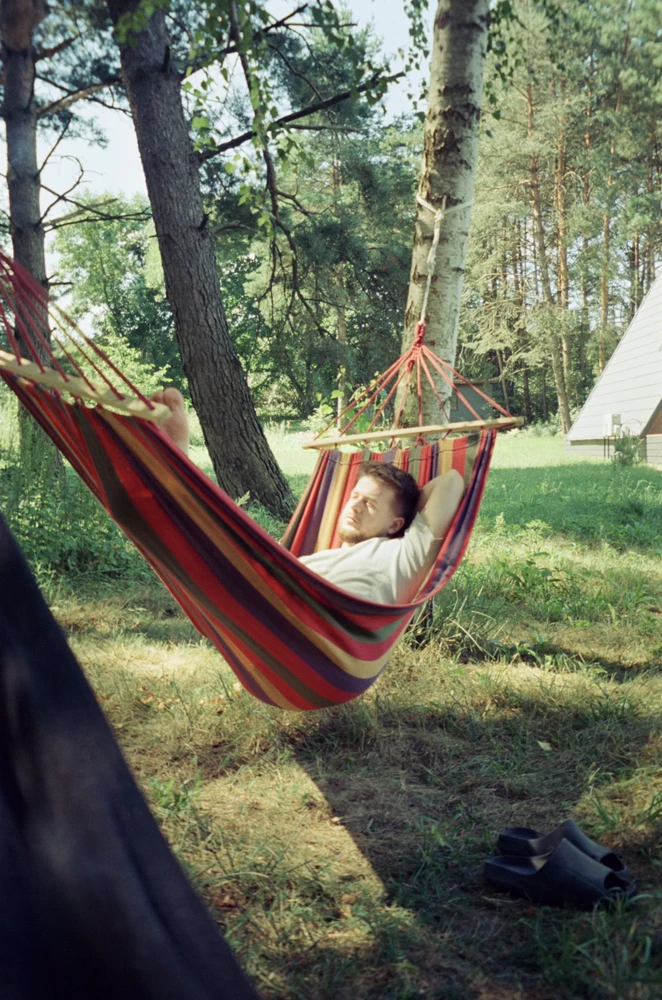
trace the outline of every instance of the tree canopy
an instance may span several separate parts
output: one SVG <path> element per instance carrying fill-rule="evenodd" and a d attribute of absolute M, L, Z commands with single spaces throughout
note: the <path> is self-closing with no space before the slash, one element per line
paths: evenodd
<path fill-rule="evenodd" d="M 382 99 L 392 70 L 381 54 L 376 31 L 353 27 L 351 10 L 323 1 L 292 6 L 278 20 L 261 1 L 208 0 L 196 5 L 182 1 L 149 5 L 166 11 L 171 59 L 179 78 L 192 150 L 199 167 L 206 229 L 211 239 L 230 334 L 261 415 L 308 417 L 320 403 L 366 382 L 398 354 L 402 335 L 415 211 L 414 196 L 423 140 L 420 116 L 414 111 L 394 121 L 384 117 Z M 659 5 L 656 0 L 570 1 L 514 0 L 493 6 L 474 202 L 458 337 L 459 368 L 528 419 L 558 418 L 564 427 L 581 404 L 655 276 L 662 247 L 660 216 L 662 65 L 659 58 Z M 97 334 L 120 336 L 147 361 L 185 385 L 147 206 L 119 202 L 108 216 L 142 213 L 124 222 L 102 216 L 92 225 L 73 218 L 58 234 L 59 280 L 73 281 L 72 303 L 79 314 L 92 310 Z M 66 45 L 54 74 L 41 73 L 39 87 L 51 87 L 51 124 L 64 128 L 67 97 L 105 83 L 122 100 L 103 4 L 84 3 L 52 8 L 38 29 L 58 45 L 73 14 L 99 36 L 83 61 Z M 148 10 L 135 3 L 117 23 L 120 40 L 140 31 Z M 422 3 L 410 4 L 418 61 L 424 61 Z M 104 291 L 101 261 L 113 278 Z"/>

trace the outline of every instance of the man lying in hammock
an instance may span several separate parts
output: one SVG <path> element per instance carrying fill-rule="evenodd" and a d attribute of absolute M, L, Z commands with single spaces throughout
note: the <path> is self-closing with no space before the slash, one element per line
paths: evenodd
<path fill-rule="evenodd" d="M 452 521 L 464 491 L 464 480 L 454 469 L 437 477 L 420 490 L 412 476 L 389 463 L 371 462 L 362 468 L 360 476 L 338 520 L 337 532 L 342 542 L 341 548 L 323 550 L 301 558 L 301 562 L 333 584 L 357 596 L 382 604 L 404 604 L 412 600 L 434 563 L 446 532 Z M 160 425 L 162 429 L 184 452 L 188 450 L 189 431 L 184 401 L 178 390 L 171 388 L 155 394 L 152 398 L 169 406 L 173 415 Z"/>

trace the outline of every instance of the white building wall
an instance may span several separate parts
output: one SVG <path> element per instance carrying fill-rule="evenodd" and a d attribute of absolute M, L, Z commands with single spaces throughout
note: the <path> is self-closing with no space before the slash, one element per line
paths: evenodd
<path fill-rule="evenodd" d="M 604 433 L 604 418 L 606 414 L 620 414 L 623 426 L 634 436 L 642 434 L 662 401 L 662 274 L 652 286 L 587 400 L 567 437 L 570 442 L 595 441 L 602 438 Z"/>

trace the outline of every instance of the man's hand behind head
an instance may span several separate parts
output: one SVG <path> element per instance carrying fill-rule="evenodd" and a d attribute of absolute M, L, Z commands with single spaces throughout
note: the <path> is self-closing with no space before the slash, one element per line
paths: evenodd
<path fill-rule="evenodd" d="M 151 397 L 152 401 L 164 404 L 170 409 L 172 415 L 159 425 L 161 429 L 184 453 L 188 455 L 189 441 L 189 432 L 188 421 L 184 399 L 180 391 L 173 387 L 155 392 Z"/>

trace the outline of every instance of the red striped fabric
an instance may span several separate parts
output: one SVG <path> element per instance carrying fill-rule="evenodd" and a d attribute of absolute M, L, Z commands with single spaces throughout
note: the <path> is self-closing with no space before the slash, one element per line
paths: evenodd
<path fill-rule="evenodd" d="M 247 690 L 265 702 L 288 709 L 308 710 L 347 702 L 364 692 L 380 673 L 416 608 L 448 583 L 466 548 L 478 511 L 494 443 L 495 431 L 387 455 L 323 453 L 281 545 L 273 539 L 179 451 L 153 423 L 72 402 L 3 370 L 1 374 L 160 577 L 195 625 L 220 651 Z M 409 465 L 420 485 L 448 467 L 458 468 L 467 483 L 465 494 L 430 577 L 417 600 L 406 606 L 381 606 L 343 592 L 308 569 L 294 556 L 311 550 L 320 531 L 330 532 L 323 519 L 330 494 L 345 498 L 364 457 L 390 458 L 402 466 Z"/>

